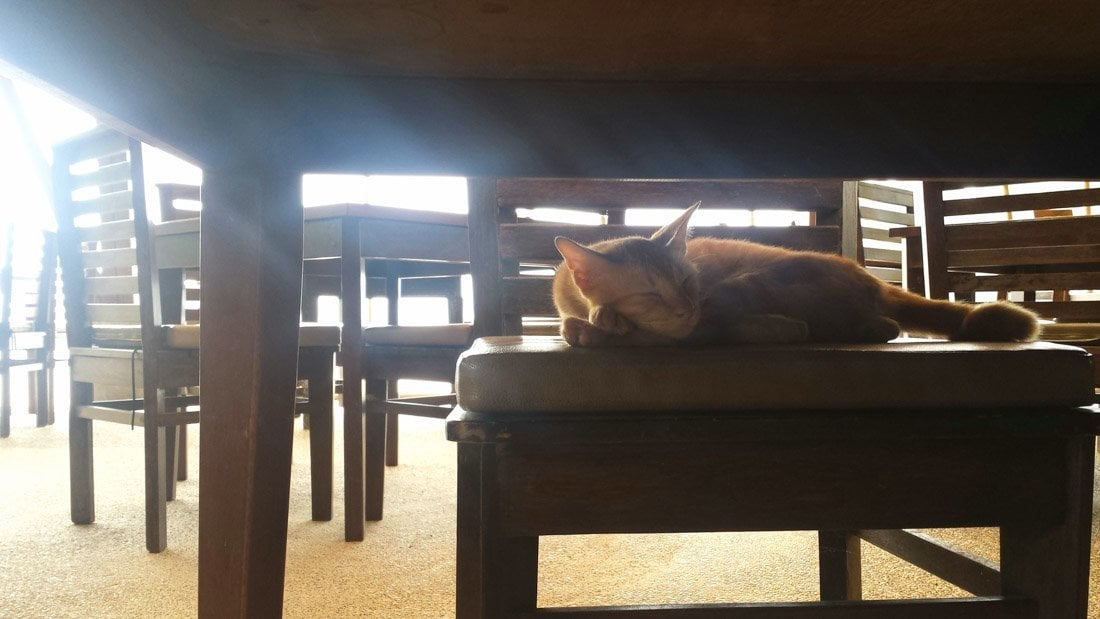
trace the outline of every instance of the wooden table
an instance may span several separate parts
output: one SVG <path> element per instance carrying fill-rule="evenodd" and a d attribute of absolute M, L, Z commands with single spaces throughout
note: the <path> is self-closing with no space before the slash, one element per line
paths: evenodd
<path fill-rule="evenodd" d="M 293 402 L 272 398 L 269 386 L 293 379 L 301 280 L 293 265 L 302 259 L 301 173 L 306 172 L 410 173 L 505 177 L 709 178 L 904 178 L 1028 177 L 1095 178 L 1100 174 L 1100 38 L 1094 36 L 1100 5 L 1084 0 L 1048 4 L 1006 0 L 990 12 L 979 3 L 958 3 L 931 10 L 916 0 L 888 4 L 863 0 L 794 7 L 785 2 L 731 3 L 715 0 L 638 3 L 625 0 L 567 5 L 446 0 L 424 8 L 339 3 L 175 2 L 12 0 L 0 4 L 0 64 L 66 94 L 122 131 L 199 163 L 204 169 L 203 263 L 205 320 L 202 370 L 204 429 L 201 454 L 199 604 L 202 616 L 276 616 L 281 612 Z"/>

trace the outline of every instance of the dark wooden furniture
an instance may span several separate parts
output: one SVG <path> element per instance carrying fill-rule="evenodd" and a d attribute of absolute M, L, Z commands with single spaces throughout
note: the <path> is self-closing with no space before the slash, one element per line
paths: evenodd
<path fill-rule="evenodd" d="M 1033 310 L 1049 322 L 1043 324 L 1039 339 L 1082 346 L 1094 354 L 1100 353 L 1100 298 L 1088 298 L 1087 291 L 1100 291 L 1100 215 L 1072 215 L 1072 208 L 1081 211 L 1100 202 L 1100 188 L 1052 190 L 1008 193 L 1004 188 L 1012 181 L 955 183 L 925 182 L 925 215 L 922 223 L 924 264 L 930 298 L 973 299 L 976 292 L 996 292 L 999 299 L 1009 298 Z M 994 186 L 994 193 L 985 197 L 960 198 L 952 188 Z M 959 217 L 968 215 L 987 220 L 958 222 Z M 1095 386 L 1100 395 L 1100 369 L 1096 370 Z M 1069 216 L 1042 216 L 1053 210 Z M 1069 291 L 1080 291 L 1082 299 Z"/>
<path fill-rule="evenodd" d="M 180 390 L 198 384 L 198 348 L 172 348 L 161 329 L 165 322 L 159 304 L 160 282 L 152 263 L 149 228 L 145 210 L 141 143 L 103 127 L 57 146 L 54 153 L 54 195 L 70 364 L 71 401 L 69 419 L 71 507 L 73 523 L 86 524 L 95 521 L 92 428 L 94 420 L 143 426 L 144 440 L 146 547 L 151 552 L 161 552 L 167 545 L 166 503 L 174 494 L 177 426 L 198 421 L 198 412 L 184 409 L 199 402 L 197 396 L 182 396 Z"/>
<path fill-rule="evenodd" d="M 471 329 L 452 308 L 451 323 L 432 326 L 398 326 L 395 300 L 401 295 L 391 295 L 389 326 L 354 328 L 361 325 L 363 285 L 367 265 L 393 263 L 389 285 L 443 278 L 443 282 L 455 281 L 455 274 L 468 270 L 469 254 L 466 216 L 361 205 L 350 208 L 339 221 L 343 328 L 341 355 L 344 379 L 345 493 L 345 540 L 356 541 L 364 539 L 364 520 L 381 520 L 383 512 L 384 469 L 387 464 L 396 464 L 398 414 L 445 418 L 454 405 L 455 395 L 402 397 L 397 390 L 397 380 L 404 378 L 452 382 L 456 358 L 469 345 Z M 419 267 L 421 277 L 412 277 Z"/>
<path fill-rule="evenodd" d="M 0 366 L 0 438 L 10 436 L 12 409 L 12 371 L 26 371 L 29 412 L 35 414 L 37 427 L 54 423 L 53 381 L 55 326 L 54 302 L 57 262 L 55 233 L 42 230 L 27 230 L 12 223 L 4 232 L 2 253 L 0 260 Z"/>
<path fill-rule="evenodd" d="M 458 443 L 457 617 L 595 616 L 638 617 L 1007 617 L 1080 618 L 1086 617 L 1094 449 L 1089 409 L 1074 407 L 1091 401 L 1091 359 L 1079 349 L 1046 344 L 978 346 L 929 342 L 850 346 L 765 346 L 719 349 L 572 349 L 556 338 L 492 337 L 478 340 L 458 366 L 459 407 L 448 420 L 448 437 Z M 547 535 L 820 529 L 820 603 L 692 605 L 685 598 L 679 606 L 536 609 L 539 536 Z M 860 600 L 859 537 L 863 537 L 972 592 L 977 597 L 948 600 Z M 953 555 L 900 527 L 999 526 L 1001 535 L 1000 568 Z"/>
<path fill-rule="evenodd" d="M 826 612 L 878 618 L 951 612 L 961 617 L 996 616 L 1083 617 L 1086 610 L 1093 457 L 1091 445 L 1095 414 L 1078 407 L 1090 403 L 1091 358 L 1081 349 L 1048 345 L 976 345 L 921 341 L 875 345 L 811 345 L 690 348 L 572 349 L 559 338 L 520 336 L 525 317 L 552 315 L 548 273 L 535 270 L 560 261 L 551 239 L 560 234 L 581 242 L 653 231 L 629 226 L 574 226 L 516 222 L 515 204 L 524 202 L 523 180 L 471 179 L 471 255 L 475 286 L 477 340 L 457 365 L 458 408 L 448 419 L 448 436 L 458 444 L 457 617 L 507 617 L 537 614 L 538 538 L 544 535 L 818 529 L 821 603 L 552 609 L 563 616 L 761 616 L 817 617 Z M 863 538 L 979 596 L 969 600 L 879 601 L 860 603 L 859 540 Z M 834 251 L 841 245 L 836 227 L 694 228 L 692 236 L 728 236 L 799 248 Z M 999 526 L 1002 532 L 1001 565 L 988 565 L 905 528 Z M 804 184 L 756 182 L 739 187 L 765 195 L 770 186 L 780 195 Z M 1041 472 L 1030 482 L 1004 473 L 1017 467 Z"/>
<path fill-rule="evenodd" d="M 65 94 L 131 134 L 199 162 L 204 170 L 204 305 L 215 317 L 204 324 L 203 405 L 208 416 L 202 458 L 202 483 L 199 592 L 200 615 L 277 615 L 281 609 L 293 399 L 276 386 L 293 380 L 301 280 L 282 265 L 301 261 L 301 173 L 342 171 L 510 177 L 660 178 L 1094 178 L 1100 154 L 1100 76 L 1095 2 L 1043 3 L 1008 0 L 993 10 L 980 3 L 957 3 L 933 12 L 917 0 L 811 5 L 792 13 L 784 1 L 732 4 L 718 0 L 642 4 L 620 1 L 580 4 L 565 12 L 555 5 L 444 2 L 414 9 L 323 1 L 305 5 L 233 2 L 137 3 L 109 0 L 104 4 L 19 0 L 0 4 L 0 55 L 3 65 Z"/>

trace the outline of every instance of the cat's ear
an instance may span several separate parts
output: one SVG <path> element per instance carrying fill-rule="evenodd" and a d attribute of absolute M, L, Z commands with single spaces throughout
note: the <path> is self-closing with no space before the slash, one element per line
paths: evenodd
<path fill-rule="evenodd" d="M 652 235 L 651 240 L 664 245 L 676 252 L 682 254 L 686 252 L 686 246 L 688 231 L 688 223 L 692 215 L 700 206 L 702 202 L 697 202 L 683 212 L 677 219 L 663 227 Z"/>
<path fill-rule="evenodd" d="M 555 238 L 555 245 L 565 262 L 566 267 L 572 272 L 574 281 L 582 292 L 588 292 L 591 288 L 594 281 L 603 270 L 607 268 L 608 260 L 602 254 L 577 243 L 567 238 L 559 236 Z"/>

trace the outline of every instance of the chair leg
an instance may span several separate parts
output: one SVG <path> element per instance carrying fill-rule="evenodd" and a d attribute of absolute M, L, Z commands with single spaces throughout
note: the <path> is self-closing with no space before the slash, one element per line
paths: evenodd
<path fill-rule="evenodd" d="M 166 501 L 174 501 L 176 497 L 176 486 L 177 476 L 176 472 L 179 450 L 179 430 L 181 426 L 171 425 L 165 427 L 165 463 L 166 468 L 165 483 L 166 484 L 165 495 Z"/>
<path fill-rule="evenodd" d="M 167 446 L 167 430 L 160 422 L 159 414 L 165 404 L 163 390 L 147 385 L 144 403 L 145 483 L 146 543 L 148 552 L 160 553 L 166 548 L 167 540 L 166 514 L 167 510 L 167 466 L 166 462 Z"/>
<path fill-rule="evenodd" d="M 5 367 L 0 377 L 0 406 L 0 438 L 7 438 L 10 434 L 11 402 L 11 383 L 10 370 Z"/>
<path fill-rule="evenodd" d="M 372 412 L 368 405 L 364 423 L 364 510 L 365 520 L 377 521 L 382 519 L 383 511 L 386 416 Z M 367 402 L 382 401 L 386 398 L 387 381 L 367 380 Z"/>
<path fill-rule="evenodd" d="M 346 370 L 343 390 L 344 458 L 345 520 L 345 541 L 362 541 L 364 537 L 364 438 L 361 380 L 349 380 Z"/>
<path fill-rule="evenodd" d="M 52 370 L 47 367 L 32 373 L 33 378 L 29 378 L 29 393 L 33 395 L 34 409 L 36 416 L 36 427 L 43 427 L 53 423 L 53 403 L 50 395 L 51 377 Z"/>
<path fill-rule="evenodd" d="M 385 466 L 390 467 L 398 466 L 399 448 L 399 415 L 390 413 L 386 414 L 385 436 L 386 438 L 385 447 Z"/>
<path fill-rule="evenodd" d="M 308 364 L 300 362 L 300 372 L 307 371 L 309 401 L 305 418 L 311 419 L 310 437 L 312 519 L 316 521 L 328 521 L 332 519 L 333 463 L 333 383 L 332 352 L 321 351 L 313 355 Z"/>
<path fill-rule="evenodd" d="M 92 385 L 87 383 L 72 383 L 69 428 L 71 520 L 76 524 L 89 524 L 95 521 L 94 494 L 92 421 L 82 418 L 77 414 L 80 406 L 91 403 L 93 398 Z"/>
<path fill-rule="evenodd" d="M 186 481 L 188 478 L 188 446 L 187 437 L 188 435 L 187 424 L 177 426 L 177 442 L 178 446 L 176 456 L 176 481 Z"/>
<path fill-rule="evenodd" d="M 861 585 L 861 561 L 860 538 L 852 531 L 819 531 L 819 565 L 820 599 L 826 601 L 860 600 L 862 596 Z"/>

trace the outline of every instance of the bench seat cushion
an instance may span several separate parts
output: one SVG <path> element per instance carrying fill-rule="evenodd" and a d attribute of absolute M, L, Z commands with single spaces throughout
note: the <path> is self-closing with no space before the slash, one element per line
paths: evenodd
<path fill-rule="evenodd" d="M 571 348 L 558 337 L 523 336 L 479 338 L 459 360 L 456 377 L 459 404 L 465 411 L 488 414 L 542 413 L 551 412 L 720 411 L 774 409 L 823 409 L 1032 407 L 1089 405 L 1093 397 L 1091 356 L 1079 348 L 1049 343 L 963 343 L 928 340 L 900 340 L 883 344 L 750 346 L 697 348 L 673 347 L 593 349 Z"/>

